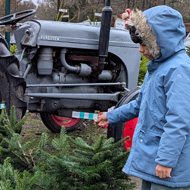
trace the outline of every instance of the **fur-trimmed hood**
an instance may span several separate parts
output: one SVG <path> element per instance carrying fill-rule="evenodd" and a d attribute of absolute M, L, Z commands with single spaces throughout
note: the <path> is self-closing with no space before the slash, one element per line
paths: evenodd
<path fill-rule="evenodd" d="M 142 38 L 143 44 L 145 44 L 156 61 L 162 61 L 182 49 L 185 49 L 184 43 L 185 31 L 185 27 L 183 23 L 182 15 L 177 11 L 167 6 L 161 5 L 162 6 L 157 6 L 149 9 L 143 12 L 137 9 L 132 11 L 131 13 L 129 25 L 131 26 L 135 26 L 137 35 L 138 35 Z"/>

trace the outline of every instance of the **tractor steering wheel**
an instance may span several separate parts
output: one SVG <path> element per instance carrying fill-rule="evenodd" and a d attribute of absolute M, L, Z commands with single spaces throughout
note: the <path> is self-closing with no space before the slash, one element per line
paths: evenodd
<path fill-rule="evenodd" d="M 35 13 L 37 11 L 32 9 L 31 10 L 27 10 L 18 12 L 16 13 L 10 14 L 6 16 L 0 18 L 0 25 L 13 25 L 17 23 L 19 21 Z M 20 15 L 22 16 L 19 16 Z"/>

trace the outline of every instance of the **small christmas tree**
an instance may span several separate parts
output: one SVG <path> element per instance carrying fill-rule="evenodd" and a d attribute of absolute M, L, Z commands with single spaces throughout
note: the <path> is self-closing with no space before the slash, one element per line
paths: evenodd
<path fill-rule="evenodd" d="M 110 190 L 115 189 L 120 190 L 133 189 L 134 184 L 128 184 L 129 179 L 128 176 L 121 171 L 127 159 L 129 152 L 123 152 L 120 147 L 120 144 L 124 142 L 125 139 L 115 143 L 113 138 L 108 139 L 107 140 L 105 136 L 101 135 L 92 146 L 88 145 L 82 138 L 78 137 L 75 140 L 71 137 L 66 135 L 62 133 L 60 139 L 66 138 L 62 141 L 67 142 L 67 148 L 61 150 L 64 150 L 64 154 L 60 154 L 53 157 L 52 156 L 47 159 L 47 163 L 49 164 L 49 169 L 46 168 L 46 172 L 48 172 L 53 175 L 56 175 L 57 182 L 66 180 L 68 183 L 67 189 L 78 190 Z M 63 145 L 60 141 L 56 140 L 53 144 L 56 149 L 60 151 Z"/>
<path fill-rule="evenodd" d="M 2 135 L 0 146 L 0 157 L 0 190 L 38 190 L 43 189 L 50 190 L 54 189 L 65 190 L 110 190 L 115 189 L 120 190 L 133 189 L 134 184 L 128 184 L 129 179 L 128 176 L 121 171 L 127 159 L 129 152 L 123 152 L 120 145 L 125 139 L 115 143 L 113 138 L 108 139 L 103 135 L 98 136 L 94 144 L 90 145 L 85 142 L 80 136 L 76 138 L 66 135 L 64 128 L 62 128 L 59 138 L 55 138 L 52 142 L 49 142 L 48 134 L 42 134 L 40 142 L 36 144 L 35 140 L 23 143 L 21 143 L 21 135 L 14 132 L 23 123 L 24 119 L 19 123 L 16 121 L 14 109 L 11 117 L 8 117 L 5 110 L 3 110 L 0 117 L 1 127 L 5 136 Z M 53 151 L 49 151 L 47 147 L 51 144 Z"/>

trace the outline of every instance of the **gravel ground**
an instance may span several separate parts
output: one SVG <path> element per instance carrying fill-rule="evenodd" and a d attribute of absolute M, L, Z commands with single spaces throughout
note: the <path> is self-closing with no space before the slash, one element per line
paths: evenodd
<path fill-rule="evenodd" d="M 137 178 L 133 176 L 130 176 L 131 182 L 136 184 L 136 187 L 132 190 L 141 190 L 141 179 Z"/>

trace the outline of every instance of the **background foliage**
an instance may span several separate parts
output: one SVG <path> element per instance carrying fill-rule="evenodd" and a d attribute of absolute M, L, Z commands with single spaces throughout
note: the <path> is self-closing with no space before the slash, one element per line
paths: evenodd
<path fill-rule="evenodd" d="M 147 71 L 147 65 L 149 61 L 147 58 L 142 55 L 141 62 L 140 61 L 139 75 L 138 82 L 138 86 L 141 86 L 144 80 L 144 77 Z"/>
<path fill-rule="evenodd" d="M 147 71 L 147 65 L 149 61 L 147 58 L 142 55 L 141 62 L 140 61 L 139 75 L 138 82 L 138 86 L 141 86 L 144 80 L 144 77 Z M 186 52 L 190 57 L 190 47 L 186 47 Z"/>
<path fill-rule="evenodd" d="M 190 56 L 190 47 L 185 47 L 188 49 L 186 51 L 189 56 Z"/>
<path fill-rule="evenodd" d="M 49 0 L 38 0 L 39 4 L 38 6 L 34 4 L 32 0 L 22 1 L 24 0 L 11 0 L 11 13 L 16 12 L 23 10 L 30 9 L 37 9 L 36 15 L 34 17 L 38 19 L 53 20 L 55 20 L 58 9 L 58 7 L 61 8 L 68 8 L 71 19 L 74 15 L 77 15 L 75 20 L 73 22 L 81 21 L 86 20 L 86 15 L 90 16 L 90 19 L 93 20 L 94 14 L 94 12 L 101 12 L 102 8 L 104 7 L 105 1 L 106 0 Z M 113 15 L 115 15 L 119 17 L 120 13 L 124 12 L 126 8 L 128 8 L 132 9 L 136 7 L 142 10 L 143 10 L 147 9 L 156 5 L 160 5 L 162 4 L 170 6 L 180 11 L 182 14 L 184 18 L 184 22 L 190 22 L 190 1 L 188 0 L 112 0 L 111 2 L 111 6 L 113 10 Z M 5 15 L 5 1 L 7 0 L 1 0 L 0 3 L 0 17 Z M 59 6 L 62 5 L 61 7 Z"/>

